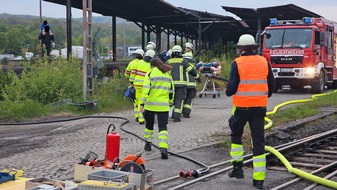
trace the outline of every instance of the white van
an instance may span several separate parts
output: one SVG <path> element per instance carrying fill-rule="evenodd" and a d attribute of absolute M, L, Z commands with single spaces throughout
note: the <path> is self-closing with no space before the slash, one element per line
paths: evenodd
<path fill-rule="evenodd" d="M 72 46 L 72 57 L 80 59 L 83 59 L 83 46 Z M 63 58 L 67 58 L 67 48 L 63 48 L 62 50 L 61 48 L 61 55 Z"/>
<path fill-rule="evenodd" d="M 141 49 L 141 47 L 133 46 L 132 47 L 128 47 L 128 56 L 131 57 L 132 57 L 132 55 L 137 49 Z"/>

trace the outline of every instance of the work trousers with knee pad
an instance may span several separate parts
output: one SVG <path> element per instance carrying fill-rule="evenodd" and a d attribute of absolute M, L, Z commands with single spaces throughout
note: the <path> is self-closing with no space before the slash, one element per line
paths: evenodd
<path fill-rule="evenodd" d="M 196 88 L 187 88 L 186 91 L 186 97 L 184 101 L 182 113 L 187 115 L 189 116 L 191 112 L 192 108 L 193 101 L 196 96 Z"/>
<path fill-rule="evenodd" d="M 155 115 L 157 114 L 158 122 L 158 126 L 159 130 L 158 135 L 158 143 L 160 148 L 168 148 L 168 135 L 167 126 L 168 122 L 169 112 L 156 112 L 145 110 L 144 115 L 145 121 L 146 121 L 144 137 L 148 142 L 153 142 L 153 132 Z"/>
<path fill-rule="evenodd" d="M 180 118 L 181 116 L 183 104 L 183 102 L 186 96 L 186 86 L 184 87 L 175 87 L 174 105 L 174 108 L 172 117 L 175 118 Z"/>
<path fill-rule="evenodd" d="M 139 86 L 135 86 L 136 94 L 135 99 L 136 97 L 137 106 L 135 110 L 134 108 L 135 114 L 135 118 L 138 118 L 139 123 L 140 122 L 144 122 L 144 118 L 142 113 L 140 111 L 140 99 L 142 95 L 142 90 L 143 88 Z"/>
<path fill-rule="evenodd" d="M 265 153 L 264 146 L 265 146 L 264 131 L 264 118 L 266 115 L 266 108 L 264 107 L 259 107 L 243 108 L 237 107 L 234 112 L 234 114 L 229 120 L 229 125 L 231 129 L 231 142 L 234 144 L 242 144 L 242 137 L 244 129 L 245 124 L 248 122 L 250 127 L 251 135 L 253 143 L 253 156 L 257 156 Z"/>
<path fill-rule="evenodd" d="M 265 152 L 264 146 L 265 148 L 264 129 L 264 118 L 266 115 L 266 107 L 256 107 L 246 108 L 236 107 L 233 114 L 229 120 L 229 126 L 231 130 L 231 140 L 232 144 L 230 153 L 233 161 L 243 161 L 243 154 L 242 137 L 245 125 L 248 121 L 250 128 L 251 134 L 253 145 L 252 143 L 253 149 L 253 169 L 254 167 L 253 176 L 254 180 L 265 180 L 266 163 Z"/>

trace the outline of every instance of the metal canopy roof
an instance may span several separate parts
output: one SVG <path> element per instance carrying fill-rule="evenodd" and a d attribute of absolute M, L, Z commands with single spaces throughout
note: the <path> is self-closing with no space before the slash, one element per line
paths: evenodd
<path fill-rule="evenodd" d="M 114 16 L 114 14 L 118 17 L 138 23 L 142 23 L 148 26 L 158 26 L 183 35 L 191 37 L 198 38 L 198 24 L 200 21 L 203 31 L 203 37 L 209 31 L 211 31 L 221 26 L 222 27 L 233 28 L 240 27 L 240 23 L 231 17 L 193 10 L 176 7 L 162 0 L 146 0 L 145 4 L 143 0 L 94 0 L 92 2 L 93 12 L 101 14 L 105 16 Z M 71 0 L 71 6 L 75 8 L 82 9 L 82 0 Z M 66 5 L 67 0 L 43 0 L 45 1 L 63 5 Z"/>
<path fill-rule="evenodd" d="M 269 19 L 272 18 L 276 18 L 280 20 L 292 20 L 301 19 L 304 17 L 322 17 L 322 16 L 292 4 L 286 4 L 288 5 L 275 6 L 271 7 L 259 8 L 255 9 L 247 8 L 234 7 L 222 6 L 223 9 L 236 15 L 239 17 L 249 25 L 249 27 L 255 30 L 257 29 L 257 22 L 260 18 L 261 20 L 261 24 L 262 28 L 266 27 L 269 23 Z"/>
<path fill-rule="evenodd" d="M 213 43 L 221 39 L 223 42 L 230 41 L 236 41 L 242 33 L 248 33 L 255 35 L 257 31 L 269 25 L 269 18 L 276 18 L 285 20 L 290 19 L 301 19 L 304 17 L 322 17 L 312 12 L 292 4 L 254 9 L 222 6 L 223 9 L 236 15 L 243 20 L 237 20 L 232 17 L 178 7 L 176 7 L 162 0 L 146 0 L 146 4 L 144 0 L 93 0 L 92 3 L 93 12 L 101 14 L 105 16 L 115 16 L 135 22 L 140 26 L 140 23 L 151 27 L 151 32 L 160 29 L 159 33 L 166 29 L 171 33 L 190 38 L 199 39 L 199 33 L 201 33 L 202 41 L 205 42 Z M 71 0 L 71 6 L 75 8 L 82 9 L 82 4 L 83 0 Z M 66 5 L 67 0 L 43 0 L 43 1 Z M 260 21 L 261 25 L 257 22 Z"/>
<path fill-rule="evenodd" d="M 181 24 L 172 25 L 177 22 L 194 22 L 198 20 L 198 17 L 190 12 L 186 12 L 185 10 L 178 8 L 162 0 L 146 0 L 146 4 L 143 0 L 94 0 L 92 2 L 93 12 L 107 16 L 115 16 L 135 22 L 140 22 L 146 25 L 153 25 L 165 27 L 167 29 L 178 30 L 185 33 L 192 32 L 185 27 L 181 27 Z M 71 0 L 71 6 L 75 8 L 82 9 L 82 0 Z M 67 0 L 43 0 L 45 1 L 54 3 L 59 4 L 66 5 Z"/>
<path fill-rule="evenodd" d="M 267 19 L 272 18 L 277 18 L 281 20 L 300 19 L 304 17 L 321 17 L 321 16 L 317 14 L 297 6 L 293 4 L 286 4 L 288 5 L 275 6 L 271 7 L 259 8 L 255 9 L 234 7 L 222 6 L 223 9 L 236 15 L 242 19 L 242 20 L 246 20 L 255 19 L 259 17 Z"/>
<path fill-rule="evenodd" d="M 246 29 L 244 24 L 230 16 L 225 16 L 217 14 L 207 12 L 203 12 L 184 8 L 180 8 L 188 12 L 190 12 L 194 14 L 192 15 L 196 15 L 200 18 L 200 22 L 202 26 L 203 30 L 203 36 L 210 41 L 214 41 L 209 39 L 211 39 L 215 37 L 215 39 L 221 39 L 224 41 L 231 41 L 231 39 L 238 37 L 242 33 L 238 33 L 238 31 L 245 31 Z M 198 23 L 188 23 L 190 27 L 194 28 L 198 28 Z"/>

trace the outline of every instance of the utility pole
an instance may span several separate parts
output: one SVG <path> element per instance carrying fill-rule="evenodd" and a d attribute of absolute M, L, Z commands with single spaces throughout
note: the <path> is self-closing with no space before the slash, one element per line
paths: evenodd
<path fill-rule="evenodd" d="M 126 23 L 126 21 L 124 18 L 124 37 L 123 41 L 124 39 L 123 46 L 123 50 L 124 54 L 123 52 L 124 56 L 124 60 L 126 57 L 126 47 L 125 46 L 126 44 L 125 39 L 126 41 L 125 37 L 126 38 L 125 34 L 126 36 L 126 25 L 125 27 Z"/>
<path fill-rule="evenodd" d="M 42 22 L 42 0 L 39 0 L 39 5 L 40 19 L 40 25 Z"/>

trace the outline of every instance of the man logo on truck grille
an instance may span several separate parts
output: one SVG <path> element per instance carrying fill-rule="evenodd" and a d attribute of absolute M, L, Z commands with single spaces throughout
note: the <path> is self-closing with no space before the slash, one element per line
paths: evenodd
<path fill-rule="evenodd" d="M 293 57 L 282 57 L 281 56 L 280 61 L 292 61 L 293 59 Z"/>

